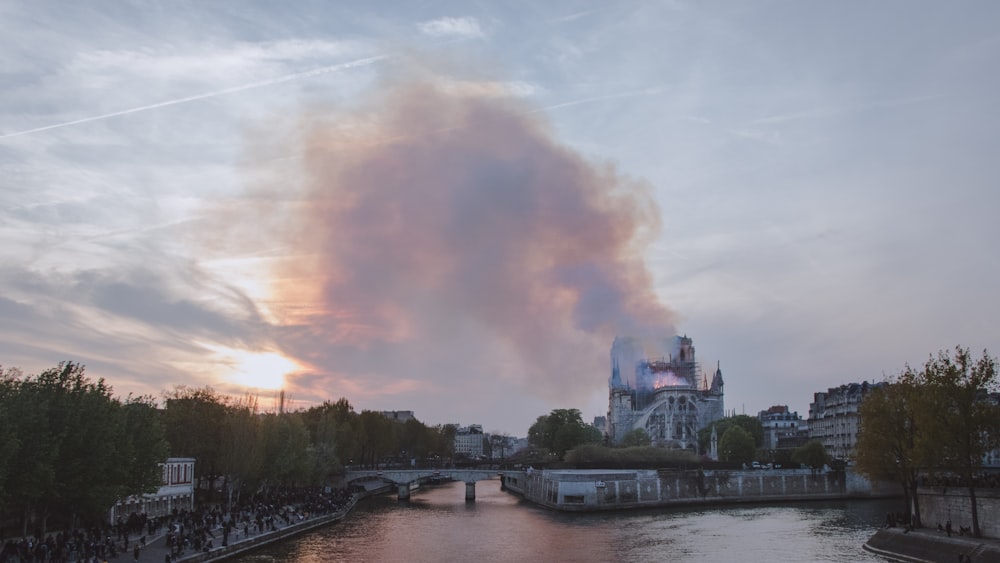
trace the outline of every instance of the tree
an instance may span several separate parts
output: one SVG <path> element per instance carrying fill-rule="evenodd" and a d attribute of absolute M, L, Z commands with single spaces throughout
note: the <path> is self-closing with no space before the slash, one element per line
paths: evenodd
<path fill-rule="evenodd" d="M 873 480 L 885 479 L 899 483 L 903 490 L 907 511 L 914 526 L 921 527 L 917 489 L 919 472 L 921 465 L 918 418 L 922 410 L 920 391 L 917 382 L 918 374 L 907 365 L 904 371 L 896 380 L 873 387 L 859 407 L 859 416 L 861 424 L 855 449 L 856 470 Z"/>
<path fill-rule="evenodd" d="M 298 413 L 265 414 L 261 420 L 264 454 L 263 476 L 266 481 L 272 484 L 291 485 L 304 483 L 310 474 L 310 466 L 307 452 L 309 441 L 308 431 Z"/>
<path fill-rule="evenodd" d="M 933 417 L 933 423 L 929 420 L 921 425 L 923 457 L 935 470 L 954 473 L 967 488 L 971 504 L 972 530 L 975 537 L 981 537 L 977 508 L 975 479 L 982 467 L 983 457 L 990 451 L 1000 445 L 1000 408 L 989 400 L 989 392 L 995 390 L 998 384 L 996 360 L 985 351 L 979 360 L 974 360 L 967 348 L 955 347 L 954 357 L 943 351 L 928 360 L 922 374 L 926 387 L 924 417 Z M 928 454 L 932 450 L 937 453 L 932 457 Z"/>
<path fill-rule="evenodd" d="M 366 410 L 359 415 L 359 433 L 358 437 L 360 448 L 360 459 L 362 464 L 368 463 L 372 467 L 376 467 L 380 459 L 393 449 L 392 422 L 379 412 Z"/>
<path fill-rule="evenodd" d="M 263 477 L 264 451 L 265 445 L 258 408 L 258 398 L 249 394 L 240 399 L 230 401 L 226 406 L 221 435 L 220 451 L 218 457 L 218 469 L 223 478 L 223 489 L 227 495 L 227 504 L 232 507 L 234 493 L 238 501 L 240 490 L 247 484 L 254 490 L 260 483 Z"/>
<path fill-rule="evenodd" d="M 735 415 L 730 417 L 726 417 L 713 422 L 698 431 L 698 437 L 699 447 L 701 452 L 707 452 L 710 448 L 711 435 L 713 426 L 715 427 L 717 435 L 721 438 L 730 427 L 734 426 L 738 426 L 747 432 L 752 438 L 755 448 L 760 448 L 763 444 L 763 426 L 758 418 L 748 415 Z"/>
<path fill-rule="evenodd" d="M 198 481 L 208 481 L 210 497 L 214 494 L 215 483 L 223 474 L 223 466 L 220 456 L 224 450 L 223 440 L 227 407 L 225 399 L 210 387 L 191 389 L 181 385 L 175 387 L 173 391 L 165 394 L 165 406 L 163 418 L 171 453 L 175 456 L 195 458 L 198 465 Z"/>
<path fill-rule="evenodd" d="M 649 446 L 652 441 L 645 429 L 637 428 L 628 432 L 623 436 L 621 445 L 624 447 L 634 447 Z"/>
<path fill-rule="evenodd" d="M 502 464 L 505 461 L 508 449 L 511 447 L 512 442 L 512 438 L 509 434 L 498 431 L 495 431 L 489 435 L 490 447 L 490 455 L 491 459 L 499 459 Z"/>
<path fill-rule="evenodd" d="M 169 457 L 169 448 L 162 419 L 162 413 L 151 396 L 142 396 L 134 397 L 130 395 L 123 405 L 125 433 L 128 440 L 129 454 L 132 461 L 129 467 L 125 489 L 127 494 L 151 493 L 156 491 L 162 483 L 163 478 L 160 465 Z"/>
<path fill-rule="evenodd" d="M 809 466 L 813 469 L 821 469 L 829 460 L 826 450 L 822 443 L 818 440 L 811 440 L 794 451 L 791 458 L 794 462 Z"/>
<path fill-rule="evenodd" d="M 536 446 L 547 449 L 562 458 L 568 450 L 583 444 L 594 443 L 599 443 L 603 440 L 600 432 L 594 427 L 583 422 L 581 412 L 577 409 L 555 409 L 548 415 L 539 416 L 529 430 L 528 436 L 529 442 Z"/>
<path fill-rule="evenodd" d="M 719 453 L 719 457 L 721 461 L 740 463 L 748 463 L 753 461 L 756 450 L 753 437 L 745 429 L 738 425 L 732 425 L 720 436 L 718 445 Z"/>
<path fill-rule="evenodd" d="M 13 416 L 14 410 L 14 404 L 17 398 L 17 383 L 22 374 L 19 370 L 12 368 L 5 369 L 0 365 L 0 514 L 5 513 L 7 508 L 9 485 L 13 457 L 17 454 L 20 444 L 18 438 L 16 421 Z"/>
<path fill-rule="evenodd" d="M 0 450 L 4 450 L 5 461 L 0 464 L 0 478 L 3 482 L 4 506 L 21 513 L 24 533 L 33 521 L 45 532 L 50 516 L 62 517 L 60 524 L 75 528 L 78 515 L 92 521 L 101 518 L 116 500 L 127 495 L 151 490 L 160 482 L 157 466 L 166 456 L 164 436 L 155 407 L 148 398 L 129 398 L 125 404 L 112 396 L 112 389 L 102 379 L 94 380 L 86 377 L 84 365 L 63 361 L 56 367 L 27 378 L 9 370 L 0 375 L 0 418 L 3 422 L 0 432 Z"/>

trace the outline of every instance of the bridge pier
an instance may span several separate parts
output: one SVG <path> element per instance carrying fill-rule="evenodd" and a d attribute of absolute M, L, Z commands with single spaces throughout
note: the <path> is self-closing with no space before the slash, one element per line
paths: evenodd
<path fill-rule="evenodd" d="M 466 482 L 466 486 L 465 501 L 475 501 L 475 481 L 471 482 Z"/>
<path fill-rule="evenodd" d="M 397 484 L 398 501 L 408 501 L 410 498 L 410 483 Z"/>

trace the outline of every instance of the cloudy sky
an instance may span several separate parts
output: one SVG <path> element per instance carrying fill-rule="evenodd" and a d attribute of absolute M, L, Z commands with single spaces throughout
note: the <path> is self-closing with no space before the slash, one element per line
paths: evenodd
<path fill-rule="evenodd" d="M 373 3 L 354 9 L 329 2 L 115 2 L 0 2 L 0 364 L 33 374 L 66 359 L 85 363 L 91 376 L 107 378 L 118 393 L 160 394 L 178 384 L 261 394 L 265 406 L 282 386 L 297 407 L 346 396 L 357 409 L 410 410 L 429 424 L 455 422 L 523 436 L 534 418 L 554 408 L 579 408 L 587 420 L 606 411 L 609 346 L 615 334 L 690 335 L 705 370 L 723 367 L 727 409 L 750 413 L 781 403 L 805 415 L 813 393 L 845 383 L 881 379 L 953 345 L 1000 350 L 998 228 L 1000 161 L 1000 6 L 993 2 L 465 2 Z"/>

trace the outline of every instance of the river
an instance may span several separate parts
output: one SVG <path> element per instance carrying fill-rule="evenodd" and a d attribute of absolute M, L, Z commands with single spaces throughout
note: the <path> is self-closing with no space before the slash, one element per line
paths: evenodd
<path fill-rule="evenodd" d="M 883 561 L 860 548 L 885 517 L 887 511 L 899 508 L 899 501 L 832 501 L 683 509 L 677 508 L 589 514 L 564 514 L 540 508 L 500 490 L 498 481 L 477 482 L 475 503 L 465 503 L 465 483 L 457 482 L 415 491 L 409 502 L 398 503 L 394 495 L 384 495 L 363 501 L 342 521 L 255 552 L 236 560 L 240 563 L 289 562 L 516 562 L 704 562 L 827 561 L 834 562 Z"/>

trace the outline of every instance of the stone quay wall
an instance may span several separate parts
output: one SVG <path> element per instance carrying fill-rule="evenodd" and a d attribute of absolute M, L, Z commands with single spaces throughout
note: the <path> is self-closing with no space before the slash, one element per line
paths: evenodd
<path fill-rule="evenodd" d="M 507 490 L 523 495 L 528 500 L 549 508 L 562 511 L 600 511 L 662 506 L 843 498 L 898 496 L 899 491 L 892 487 L 874 487 L 852 472 L 817 472 L 809 470 L 767 470 L 705 471 L 697 470 L 558 470 L 505 472 L 504 485 Z"/>
<path fill-rule="evenodd" d="M 924 527 L 936 528 L 938 524 L 945 525 L 947 521 L 951 520 L 954 533 L 957 534 L 962 527 L 972 528 L 971 504 L 967 488 L 957 487 L 918 488 L 918 498 L 921 520 Z M 982 536 L 990 538 L 1000 538 L 1000 490 L 993 488 L 976 489 L 977 511 Z"/>

